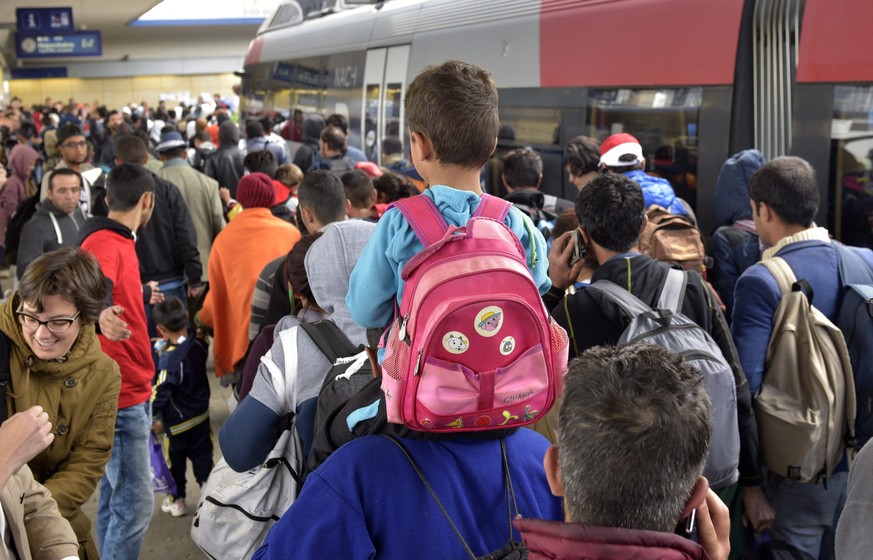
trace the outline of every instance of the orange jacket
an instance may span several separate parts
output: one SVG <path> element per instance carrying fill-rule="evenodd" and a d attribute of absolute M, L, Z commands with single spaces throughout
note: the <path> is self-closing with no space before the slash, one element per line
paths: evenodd
<path fill-rule="evenodd" d="M 235 370 L 234 366 L 245 354 L 248 344 L 248 331 L 253 293 L 258 277 L 265 265 L 278 257 L 288 253 L 301 236 L 299 231 L 292 225 L 272 215 L 268 208 L 247 208 L 233 219 L 214 241 L 208 263 L 209 289 L 200 313 L 200 321 L 214 329 L 214 353 L 215 375 L 220 377 Z"/>

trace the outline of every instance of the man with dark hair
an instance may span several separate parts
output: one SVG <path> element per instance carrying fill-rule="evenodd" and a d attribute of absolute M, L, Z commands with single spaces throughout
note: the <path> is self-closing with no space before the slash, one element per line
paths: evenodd
<path fill-rule="evenodd" d="M 355 168 L 355 164 L 347 155 L 347 147 L 346 138 L 341 129 L 334 127 L 328 126 L 321 133 L 319 144 L 319 153 L 320 157 L 319 161 L 315 164 L 309 170 L 321 169 L 330 171 L 338 175 Z"/>
<path fill-rule="evenodd" d="M 367 219 L 371 218 L 373 211 L 373 206 L 376 201 L 376 193 L 371 179 L 366 173 L 360 170 L 354 170 L 344 173 L 341 177 L 341 181 L 347 198 L 349 203 L 348 214 L 348 218 Z"/>
<path fill-rule="evenodd" d="M 383 137 L 382 144 L 382 166 L 389 171 L 399 172 L 409 166 L 409 162 L 404 158 L 402 141 L 399 136 L 395 135 Z"/>
<path fill-rule="evenodd" d="M 320 135 L 325 126 L 325 122 L 322 116 L 315 114 L 310 114 L 304 118 L 301 126 L 304 144 L 298 148 L 294 155 L 293 163 L 298 166 L 301 170 L 306 171 L 320 162 L 319 147 Z"/>
<path fill-rule="evenodd" d="M 105 333 L 99 336 L 103 351 L 118 363 L 122 377 L 112 454 L 101 480 L 97 522 L 99 551 L 103 557 L 124 560 L 138 558 L 143 539 L 151 518 L 154 501 L 149 464 L 149 432 L 151 425 L 150 397 L 154 367 L 143 302 L 156 303 L 162 299 L 160 292 L 144 288 L 141 283 L 139 263 L 135 247 L 136 233 L 148 223 L 153 211 L 155 183 L 152 174 L 141 165 L 123 163 L 116 166 L 106 178 L 109 217 L 93 217 L 82 227 L 81 246 L 95 256 L 101 267 L 114 305 L 107 309 L 117 316 L 122 314 L 129 330 L 121 340 L 111 340 Z"/>
<path fill-rule="evenodd" d="M 609 137 L 602 143 L 601 147 L 599 164 L 602 171 L 623 175 L 639 184 L 644 194 L 646 208 L 656 204 L 663 207 L 672 214 L 687 215 L 688 212 L 683 203 L 675 194 L 672 185 L 665 179 L 648 175 L 645 171 L 645 159 L 643 155 L 642 147 L 635 137 L 626 133 L 619 133 Z"/>
<path fill-rule="evenodd" d="M 711 424 L 709 399 L 701 373 L 678 356 L 654 345 L 635 344 L 619 348 L 601 347 L 590 349 L 572 363 L 565 377 L 565 389 L 559 417 L 558 444 L 549 448 L 543 464 L 553 493 L 564 498 L 565 522 L 519 519 L 514 522 L 534 558 L 610 560 L 614 558 L 666 558 L 727 559 L 729 548 L 730 521 L 726 507 L 710 489 L 702 474 L 709 449 Z M 696 511 L 699 546 L 686 535 L 674 534 L 676 527 Z"/>
<path fill-rule="evenodd" d="M 762 261 L 776 256 L 785 260 L 796 277 L 807 281 L 814 296 L 814 306 L 832 322 L 837 323 L 843 296 L 839 268 L 839 256 L 827 230 L 816 226 L 813 221 L 819 205 L 819 191 L 814 169 L 805 160 L 795 157 L 779 157 L 763 165 L 750 179 L 749 190 L 754 221 L 761 242 L 770 247 L 762 253 Z M 827 478 L 827 484 L 803 484 L 768 472 L 767 498 L 775 510 L 775 519 L 770 516 L 766 523 L 752 519 L 756 530 L 762 530 L 772 521 L 770 532 L 774 539 L 783 540 L 812 558 L 833 557 L 833 543 L 829 539 L 846 498 L 847 475 L 845 460 Z M 773 326 L 773 317 L 782 297 L 776 280 L 764 265 L 759 263 L 748 268 L 737 282 L 731 328 L 744 371 L 752 394 L 758 394 L 766 374 L 767 353 Z M 868 249 L 850 248 L 861 256 L 869 267 L 873 270 L 873 253 Z"/>
<path fill-rule="evenodd" d="M 47 199 L 38 205 L 35 215 L 22 227 L 18 252 L 16 274 L 19 280 L 30 263 L 41 254 L 63 247 L 72 247 L 78 244 L 80 227 L 84 224 L 86 218 L 79 204 L 79 196 L 82 186 L 82 177 L 74 170 L 67 168 L 60 168 L 51 174 Z"/>
<path fill-rule="evenodd" d="M 186 213 L 195 233 L 196 250 L 199 255 L 198 260 L 202 266 L 200 274 L 196 278 L 188 277 L 189 288 L 195 288 L 208 280 L 208 259 L 214 240 L 223 229 L 225 225 L 217 181 L 194 169 L 188 162 L 185 142 L 177 131 L 173 131 L 162 135 L 162 141 L 158 146 L 158 153 L 164 164 L 158 173 L 159 181 L 174 185 L 174 190 L 181 195 L 180 203 L 186 208 Z M 186 302 L 184 291 L 179 294 L 172 294 Z M 190 265 L 191 257 L 179 261 L 184 265 Z"/>
<path fill-rule="evenodd" d="M 341 130 L 346 139 L 347 156 L 354 164 L 362 161 L 367 161 L 367 157 L 362 150 L 348 143 L 349 133 L 349 122 L 347 116 L 336 113 L 328 116 L 325 120 L 325 125 L 328 127 L 335 127 Z"/>
<path fill-rule="evenodd" d="M 81 174 L 93 168 L 93 166 L 87 163 L 88 143 L 80 127 L 72 123 L 67 123 L 57 129 L 56 134 L 58 150 L 61 156 L 61 161 L 57 163 L 54 169 L 68 168 Z M 79 196 L 79 204 L 86 216 L 90 218 L 92 209 L 91 190 L 92 183 L 87 177 L 83 177 L 82 186 Z M 42 178 L 40 190 L 40 201 L 45 200 L 48 196 L 49 184 L 52 173 L 47 173 Z"/>
<path fill-rule="evenodd" d="M 567 330 L 571 340 L 570 357 L 576 356 L 597 345 L 616 345 L 628 322 L 625 313 L 606 296 L 597 291 L 584 289 L 564 297 L 564 290 L 575 282 L 583 265 L 593 269 L 592 284 L 604 278 L 625 289 L 651 307 L 657 307 L 671 265 L 639 253 L 637 245 L 646 222 L 644 195 L 639 185 L 623 175 L 608 173 L 594 178 L 579 193 L 576 203 L 576 212 L 579 223 L 578 229 L 555 239 L 549 258 L 549 273 L 553 286 L 544 298 L 556 321 Z M 757 427 L 752 409 L 749 389 L 726 323 L 715 298 L 701 276 L 696 271 L 687 271 L 685 292 L 680 308 L 682 314 L 698 325 L 712 337 L 732 370 L 736 387 L 737 412 L 740 437 L 739 482 L 745 487 L 747 504 L 762 497 Z M 570 260 L 578 243 L 581 260 L 571 266 Z M 736 492 L 736 485 L 729 485 L 719 491 Z"/>
<path fill-rule="evenodd" d="M 598 173 L 600 154 L 600 142 L 590 136 L 577 136 L 570 141 L 564 151 L 564 166 L 572 183 L 580 190 L 586 186 Z"/>
<path fill-rule="evenodd" d="M 284 143 L 275 142 L 268 139 L 269 133 L 259 121 L 255 120 L 250 120 L 245 124 L 246 146 L 246 151 L 250 153 L 266 149 L 272 152 L 278 165 L 282 165 L 288 162 L 288 157 L 287 150 Z"/>
<path fill-rule="evenodd" d="M 322 230 L 325 226 L 331 223 L 344 220 L 349 210 L 349 203 L 342 182 L 334 175 L 324 170 L 307 173 L 298 188 L 298 220 L 307 232 L 314 232 Z"/>
<path fill-rule="evenodd" d="M 567 209 L 574 207 L 573 202 L 548 194 L 544 194 L 539 191 L 543 175 L 543 164 L 540 155 L 534 150 L 530 148 L 520 148 L 508 152 L 504 158 L 501 179 L 508 193 L 506 199 L 530 217 L 538 227 L 542 221 L 553 223 L 557 216 Z"/>

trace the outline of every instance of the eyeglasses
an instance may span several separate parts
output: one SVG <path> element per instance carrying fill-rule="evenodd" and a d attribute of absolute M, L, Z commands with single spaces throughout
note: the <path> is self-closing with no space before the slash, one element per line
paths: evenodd
<path fill-rule="evenodd" d="M 35 330 L 44 325 L 50 331 L 58 334 L 66 332 L 80 315 L 80 311 L 71 317 L 57 317 L 44 321 L 40 320 L 33 316 L 20 310 L 15 312 L 22 326 L 26 328 Z"/>
<path fill-rule="evenodd" d="M 71 142 L 66 142 L 60 146 L 68 148 L 70 147 L 83 148 L 87 145 L 87 141 L 83 140 L 83 141 L 74 142 L 70 141 Z"/>

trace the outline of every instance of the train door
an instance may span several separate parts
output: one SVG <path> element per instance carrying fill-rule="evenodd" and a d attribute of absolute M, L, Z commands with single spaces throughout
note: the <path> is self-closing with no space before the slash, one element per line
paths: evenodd
<path fill-rule="evenodd" d="M 374 49 L 367 52 L 364 80 L 363 101 L 363 117 L 361 127 L 361 133 L 364 140 L 365 151 L 370 160 L 382 164 L 382 140 L 389 135 L 398 137 L 402 145 L 405 144 L 404 133 L 404 116 L 403 103 L 409 54 L 409 45 L 391 47 Z"/>

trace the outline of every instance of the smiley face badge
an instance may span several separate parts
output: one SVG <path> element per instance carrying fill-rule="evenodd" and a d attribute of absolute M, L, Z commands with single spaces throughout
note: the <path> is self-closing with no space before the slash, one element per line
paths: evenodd
<path fill-rule="evenodd" d="M 502 326 L 504 317 L 503 310 L 497 306 L 490 306 L 483 309 L 476 315 L 474 327 L 477 333 L 484 337 L 493 337 L 499 332 Z"/>

